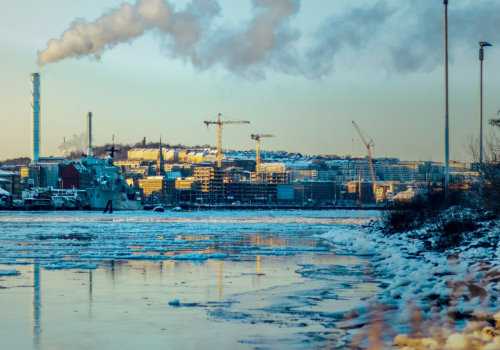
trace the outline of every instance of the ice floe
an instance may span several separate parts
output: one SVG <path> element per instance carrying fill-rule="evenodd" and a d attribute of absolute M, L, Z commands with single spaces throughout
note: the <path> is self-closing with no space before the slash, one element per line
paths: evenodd
<path fill-rule="evenodd" d="M 13 269 L 8 270 L 2 269 L 0 269 L 0 276 L 16 276 L 20 274 L 21 273 L 17 270 Z"/>

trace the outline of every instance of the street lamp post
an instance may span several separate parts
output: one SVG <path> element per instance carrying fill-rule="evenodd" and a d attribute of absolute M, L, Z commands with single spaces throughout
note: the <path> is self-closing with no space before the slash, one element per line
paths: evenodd
<path fill-rule="evenodd" d="M 493 46 L 487 42 L 479 42 L 479 50 L 480 72 L 480 76 L 479 99 L 480 97 L 479 106 L 479 161 L 480 171 L 482 171 L 483 161 L 483 141 L 482 143 L 483 135 L 483 95 L 483 62 L 484 56 L 483 47 Z"/>
<path fill-rule="evenodd" d="M 444 100 L 445 108 L 445 200 L 448 201 L 449 197 L 449 133 L 449 114 L 448 91 L 448 37 L 447 14 L 447 10 L 448 0 L 443 0 L 444 8 L 444 74 L 445 96 L 445 102 Z"/>

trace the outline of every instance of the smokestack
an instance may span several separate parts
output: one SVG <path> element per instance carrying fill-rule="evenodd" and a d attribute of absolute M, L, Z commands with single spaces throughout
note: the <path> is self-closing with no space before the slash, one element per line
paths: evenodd
<path fill-rule="evenodd" d="M 39 73 L 32 73 L 30 77 L 31 77 L 32 89 L 31 91 L 32 95 L 31 103 L 32 107 L 32 152 L 31 156 L 32 162 L 37 163 L 39 162 L 40 146 L 40 77 Z"/>
<path fill-rule="evenodd" d="M 93 156 L 92 145 L 92 112 L 88 112 L 87 119 L 87 133 L 88 141 L 87 139 L 88 149 L 87 154 L 89 157 Z"/>

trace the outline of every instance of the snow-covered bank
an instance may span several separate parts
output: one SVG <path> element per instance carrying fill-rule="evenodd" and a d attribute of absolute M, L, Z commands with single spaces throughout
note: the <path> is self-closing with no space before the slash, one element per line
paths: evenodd
<path fill-rule="evenodd" d="M 500 348 L 500 338 L 495 337 L 500 330 L 495 329 L 497 317 L 500 275 L 500 224 L 498 220 L 485 220 L 486 215 L 459 208 L 451 208 L 417 230 L 389 235 L 384 232 L 383 222 L 379 221 L 362 226 L 343 226 L 340 230 L 336 228 L 322 235 L 337 246 L 354 254 L 373 255 L 373 268 L 382 281 L 383 291 L 369 300 L 363 310 L 355 310 L 350 320 L 346 320 L 350 328 L 353 324 L 362 325 L 356 333 L 367 335 L 358 345 L 367 348 L 369 335 L 375 325 L 374 320 L 384 321 L 384 328 L 376 340 L 387 346 L 428 349 L 466 349 L 473 348 L 481 349 Z M 465 219 L 474 221 L 474 230 L 470 232 L 459 232 L 443 236 L 442 228 L 451 220 Z M 453 242 L 446 241 L 453 235 Z M 494 327 L 488 332 L 485 327 Z"/>

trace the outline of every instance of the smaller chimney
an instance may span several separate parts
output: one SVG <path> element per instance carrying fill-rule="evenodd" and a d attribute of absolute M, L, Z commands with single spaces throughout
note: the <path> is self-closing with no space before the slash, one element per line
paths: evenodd
<path fill-rule="evenodd" d="M 92 144 L 92 112 L 88 112 L 87 119 L 87 134 L 88 138 L 87 142 L 88 146 L 87 156 L 91 157 L 92 155 L 93 157 Z"/>
<path fill-rule="evenodd" d="M 32 86 L 31 91 L 32 97 L 31 101 L 32 111 L 32 152 L 31 156 L 32 162 L 37 163 L 39 162 L 40 146 L 40 77 L 39 73 L 31 73 L 31 84 Z"/>

